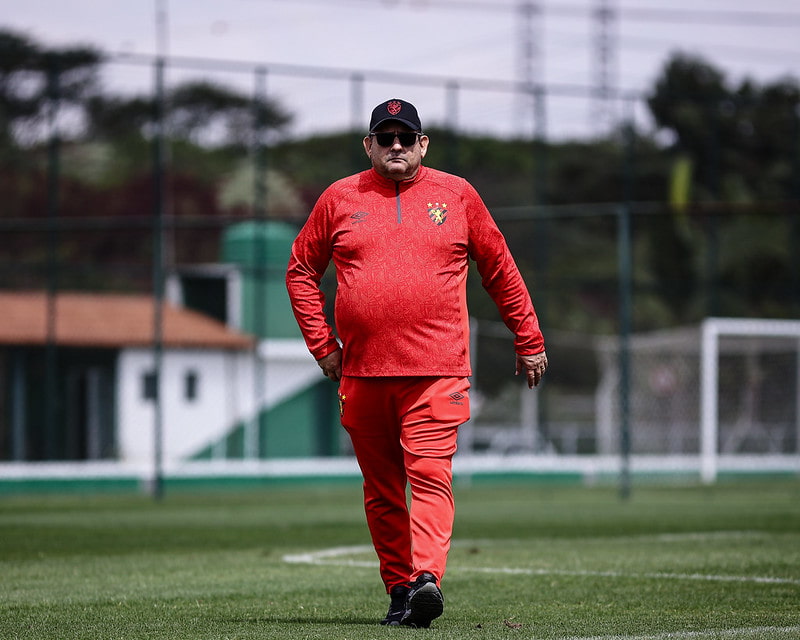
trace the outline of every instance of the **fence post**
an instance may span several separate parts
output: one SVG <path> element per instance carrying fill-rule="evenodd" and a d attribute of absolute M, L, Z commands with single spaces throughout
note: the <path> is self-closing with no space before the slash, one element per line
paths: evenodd
<path fill-rule="evenodd" d="M 253 330 L 258 341 L 266 339 L 266 301 L 265 290 L 267 279 L 266 251 L 267 235 L 266 225 L 267 209 L 267 131 L 265 113 L 267 70 L 260 66 L 255 72 L 254 113 L 255 140 L 253 157 L 254 165 L 254 193 L 253 260 Z M 255 347 L 253 354 L 253 383 L 254 405 L 253 420 L 246 422 L 243 447 L 243 457 L 247 459 L 258 459 L 264 455 L 267 424 L 267 413 L 264 407 L 266 375 L 265 351 Z"/>
<path fill-rule="evenodd" d="M 153 367 L 155 384 L 153 438 L 153 463 L 151 492 L 154 499 L 159 500 L 163 497 L 164 488 L 163 473 L 163 379 L 163 342 L 164 260 L 163 251 L 165 195 L 164 183 L 165 163 L 165 133 L 164 56 L 159 56 L 155 64 L 154 137 L 153 142 L 154 165 L 153 170 L 154 202 L 153 229 L 153 284 L 154 311 L 153 320 Z"/>
<path fill-rule="evenodd" d="M 352 137 L 358 141 L 351 146 L 351 152 L 352 172 L 354 173 L 363 169 L 366 158 L 365 158 L 362 145 L 360 132 L 364 131 L 364 75 L 360 73 L 353 73 L 350 78 L 350 90 L 351 128 L 355 135 Z"/>
<path fill-rule="evenodd" d="M 619 387 L 620 419 L 620 447 L 621 459 L 620 494 L 623 499 L 629 498 L 630 492 L 630 454 L 631 450 L 630 417 L 630 355 L 632 267 L 631 252 L 631 218 L 629 204 L 625 202 L 618 210 L 618 249 L 619 271 L 619 366 L 620 370 Z"/>
<path fill-rule="evenodd" d="M 800 313 L 800 102 L 794 105 L 794 133 L 795 145 L 793 176 L 793 192 L 794 204 L 789 213 L 790 218 L 789 251 L 791 270 L 792 301 L 795 314 Z M 800 436 L 798 442 L 798 451 L 800 451 Z M 800 424 L 800 416 L 797 420 Z"/>
<path fill-rule="evenodd" d="M 56 329 L 57 315 L 58 271 L 58 227 L 60 171 L 60 141 L 58 129 L 58 115 L 60 95 L 60 72 L 56 58 L 52 56 L 47 67 L 48 121 L 47 206 L 47 281 L 46 314 L 45 379 L 45 420 L 43 457 L 48 461 L 57 458 L 59 432 L 57 423 L 59 399 L 57 343 Z"/>
<path fill-rule="evenodd" d="M 546 208 L 549 198 L 547 187 L 548 173 L 549 148 L 547 142 L 546 93 L 543 85 L 539 85 L 534 88 L 534 134 L 532 143 L 533 147 L 533 186 L 534 218 L 537 229 L 534 241 L 534 249 L 536 276 L 545 286 L 537 287 L 535 293 L 535 306 L 541 329 L 546 339 L 550 324 L 549 320 L 550 298 L 549 292 L 550 272 L 550 252 L 552 229 L 553 224 L 550 213 Z M 537 395 L 536 410 L 537 414 L 538 436 L 542 443 L 550 443 L 550 406 L 546 376 L 536 391 Z"/>
<path fill-rule="evenodd" d="M 707 217 L 706 237 L 707 243 L 705 265 L 706 309 L 706 316 L 720 316 L 719 273 L 719 213 L 713 206 Z M 709 166 L 707 167 L 709 179 L 709 184 L 715 204 L 721 201 L 720 180 L 720 113 L 721 105 L 715 102 L 709 107 L 710 121 L 708 142 L 709 148 Z"/>
<path fill-rule="evenodd" d="M 631 439 L 630 408 L 630 368 L 631 364 L 630 337 L 632 326 L 632 284 L 633 280 L 631 218 L 631 204 L 633 197 L 633 177 L 635 136 L 632 117 L 624 127 L 623 147 L 624 157 L 624 192 L 622 205 L 618 211 L 619 316 L 619 364 L 620 370 L 619 391 L 620 413 L 620 450 L 621 456 L 620 495 L 623 500 L 629 498 L 631 490 L 630 469 Z"/>
<path fill-rule="evenodd" d="M 459 84 L 456 80 L 452 80 L 446 83 L 445 94 L 445 115 L 444 126 L 446 130 L 445 134 L 446 150 L 445 163 L 447 170 L 453 173 L 460 173 L 460 151 L 459 147 L 460 137 L 458 131 L 458 124 L 459 116 L 458 112 L 460 88 Z"/>

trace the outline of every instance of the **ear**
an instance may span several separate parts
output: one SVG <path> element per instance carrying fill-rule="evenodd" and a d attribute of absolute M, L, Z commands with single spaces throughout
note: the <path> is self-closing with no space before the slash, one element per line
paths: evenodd
<path fill-rule="evenodd" d="M 364 150 L 367 156 L 371 158 L 370 151 L 371 153 L 372 139 L 370 136 L 365 136 L 363 140 L 363 144 Z"/>
<path fill-rule="evenodd" d="M 420 149 L 421 155 L 424 158 L 427 152 L 428 146 L 430 141 L 427 135 L 422 135 L 419 140 Z"/>

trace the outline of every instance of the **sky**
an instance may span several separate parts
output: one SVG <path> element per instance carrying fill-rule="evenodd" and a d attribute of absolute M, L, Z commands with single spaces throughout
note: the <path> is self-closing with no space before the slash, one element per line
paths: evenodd
<path fill-rule="evenodd" d="M 627 97 L 642 96 L 651 88 L 670 55 L 677 51 L 701 56 L 737 85 L 745 76 L 763 84 L 789 76 L 800 79 L 800 0 L 603 0 L 24 0 L 0 0 L 0 27 L 21 32 L 45 46 L 92 45 L 111 57 L 101 76 L 107 90 L 128 95 L 153 91 L 152 57 L 161 51 L 168 56 L 167 85 L 204 78 L 252 94 L 260 89 L 295 116 L 289 134 L 296 136 L 366 126 L 372 106 L 392 97 L 402 97 L 417 105 L 424 124 L 449 125 L 472 132 L 509 136 L 543 133 L 549 138 L 585 137 L 601 133 L 622 117 L 633 117 L 642 128 L 651 126 L 641 100 L 600 101 L 594 96 L 605 68 L 606 86 Z M 614 11 L 605 34 L 606 65 L 600 64 L 601 33 L 595 11 L 604 3 Z M 510 89 L 523 79 L 545 88 L 543 100 L 526 99 Z M 526 2 L 534 9 L 531 20 L 525 21 L 520 6 Z M 260 77 L 255 69 L 267 69 Z"/>

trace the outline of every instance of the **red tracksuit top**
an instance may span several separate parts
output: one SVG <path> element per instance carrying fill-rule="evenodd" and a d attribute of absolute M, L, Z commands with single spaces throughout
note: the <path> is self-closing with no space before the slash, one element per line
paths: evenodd
<path fill-rule="evenodd" d="M 331 258 L 336 268 L 335 326 L 343 348 L 342 375 L 359 377 L 386 376 L 470 376 L 469 321 L 466 300 L 466 283 L 469 257 L 475 261 L 484 287 L 495 302 L 504 321 L 515 336 L 515 352 L 528 356 L 544 351 L 544 342 L 530 296 L 504 239 L 476 190 L 463 178 L 422 166 L 414 178 L 400 183 L 382 177 L 373 168 L 338 181 L 323 192 L 293 244 L 286 279 L 294 313 L 309 350 L 317 361 L 335 350 L 339 344 L 324 314 L 324 297 L 318 286 Z"/>

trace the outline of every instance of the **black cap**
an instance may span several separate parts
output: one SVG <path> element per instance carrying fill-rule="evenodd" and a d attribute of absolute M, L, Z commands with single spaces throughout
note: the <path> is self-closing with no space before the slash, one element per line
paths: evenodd
<path fill-rule="evenodd" d="M 374 131 L 378 126 L 387 121 L 397 121 L 406 125 L 415 131 L 422 131 L 421 123 L 415 107 L 410 103 L 400 99 L 395 98 L 387 101 L 374 108 L 370 122 L 370 131 Z"/>

